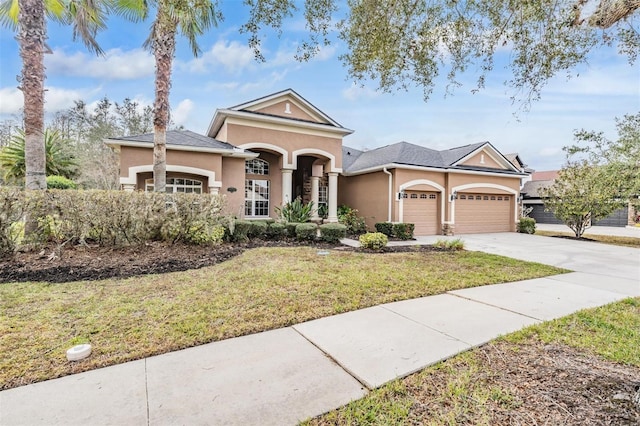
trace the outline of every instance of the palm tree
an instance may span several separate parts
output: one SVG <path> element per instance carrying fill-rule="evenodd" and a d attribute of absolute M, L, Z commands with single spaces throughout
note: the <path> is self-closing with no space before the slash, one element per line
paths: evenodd
<path fill-rule="evenodd" d="M 149 48 L 154 55 L 156 67 L 155 76 L 154 127 L 154 164 L 153 168 L 154 182 L 154 190 L 158 192 L 164 192 L 166 184 L 166 132 L 169 119 L 169 97 L 171 82 L 172 63 L 175 55 L 176 43 L 176 34 L 179 32 L 187 38 L 192 49 L 193 54 L 197 57 L 201 51 L 195 38 L 211 27 L 216 25 L 222 17 L 210 0 L 157 0 L 157 14 L 149 37 L 145 43 L 145 47 Z"/>
<path fill-rule="evenodd" d="M 47 49 L 45 42 L 47 35 L 45 17 L 73 26 L 73 34 L 74 40 L 79 37 L 90 50 L 99 54 L 103 53 L 95 38 L 98 31 L 106 28 L 106 17 L 111 11 L 133 19 L 146 17 L 146 0 L 96 0 L 92 1 L 82 0 L 0 0 L 0 21 L 5 25 L 17 30 L 17 34 L 23 66 L 20 82 L 24 98 L 25 179 L 26 189 L 42 190 L 46 189 L 46 167 L 44 135 L 44 84 L 45 80 L 44 55 Z"/>
<path fill-rule="evenodd" d="M 51 131 L 47 129 L 44 133 L 45 161 L 46 176 L 57 175 L 72 179 L 77 171 L 77 164 L 65 145 L 63 139 L 58 131 Z M 18 134 L 13 135 L 8 145 L 0 151 L 0 166 L 4 171 L 4 179 L 8 181 L 13 180 L 24 179 L 26 173 L 25 152 L 26 142 L 25 131 L 19 130 Z"/>

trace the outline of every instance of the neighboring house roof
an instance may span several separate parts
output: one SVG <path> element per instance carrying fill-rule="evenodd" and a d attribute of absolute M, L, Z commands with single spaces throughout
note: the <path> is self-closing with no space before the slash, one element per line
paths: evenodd
<path fill-rule="evenodd" d="M 552 180 L 550 181 L 557 179 L 559 172 L 558 170 L 553 170 L 549 171 L 537 171 L 532 174 L 532 181 L 547 181 Z"/>
<path fill-rule="evenodd" d="M 529 181 L 525 183 L 521 191 L 523 198 L 527 199 L 536 198 L 541 198 L 538 191 L 542 188 L 547 187 L 553 184 L 555 180 L 535 180 L 533 181 Z"/>
<path fill-rule="evenodd" d="M 316 107 L 292 89 L 288 89 L 275 93 L 224 109 L 216 109 L 207 131 L 208 136 L 216 136 L 227 118 L 250 119 L 268 123 L 283 124 L 295 127 L 312 129 L 325 131 L 343 136 L 353 133 L 353 131 L 345 128 L 336 121 Z M 259 110 L 262 108 L 283 101 L 290 102 L 296 105 L 308 115 L 309 119 L 304 119 L 286 116 L 267 113 Z"/>
<path fill-rule="evenodd" d="M 412 166 L 431 168 L 488 171 L 501 173 L 520 174 L 519 170 L 501 154 L 487 141 L 439 151 L 406 142 L 405 141 L 368 151 L 362 151 L 349 147 L 343 146 L 343 169 L 346 174 L 356 174 L 371 171 L 385 167 Z M 507 170 L 464 165 L 460 163 L 483 149 L 487 149 L 495 153 L 498 158 L 502 158 L 502 162 Z"/>
<path fill-rule="evenodd" d="M 257 156 L 258 154 L 236 147 L 226 142 L 221 141 L 187 130 L 172 130 L 166 132 L 166 139 L 167 149 L 221 153 L 226 156 L 235 156 L 251 158 Z M 110 146 L 127 146 L 148 148 L 153 146 L 154 140 L 154 133 L 148 133 L 146 134 L 106 139 L 105 143 Z"/>

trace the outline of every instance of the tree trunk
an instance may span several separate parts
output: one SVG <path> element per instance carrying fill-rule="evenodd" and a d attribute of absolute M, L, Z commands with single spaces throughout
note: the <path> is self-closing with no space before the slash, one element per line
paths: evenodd
<path fill-rule="evenodd" d="M 166 192 L 166 134 L 169 117 L 169 99 L 171 80 L 172 63 L 175 53 L 175 46 L 176 26 L 167 15 L 163 1 L 158 4 L 158 15 L 156 21 L 156 27 L 154 32 L 153 49 L 156 64 L 154 114 L 154 163 L 153 167 L 154 183 L 154 191 L 159 192 Z"/>
<path fill-rule="evenodd" d="M 610 27 L 619 21 L 624 19 L 640 8 L 640 0 L 601 0 L 598 6 L 592 15 L 588 19 L 589 26 L 605 29 Z"/>
<path fill-rule="evenodd" d="M 44 50 L 46 35 L 44 0 L 19 0 L 19 8 L 18 22 L 19 28 L 18 39 L 23 66 L 21 78 L 21 89 L 23 93 L 24 101 L 25 160 L 25 188 L 33 190 L 46 190 L 46 170 L 44 134 L 44 82 L 45 78 L 44 63 Z"/>

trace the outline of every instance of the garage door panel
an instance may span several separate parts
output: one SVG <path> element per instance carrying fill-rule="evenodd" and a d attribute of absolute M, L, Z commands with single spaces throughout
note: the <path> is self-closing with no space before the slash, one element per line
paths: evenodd
<path fill-rule="evenodd" d="M 511 231 L 513 195 L 485 194 L 467 193 L 458 195 L 455 208 L 455 230 L 456 234 L 473 233 L 500 232 L 507 232 Z"/>
<path fill-rule="evenodd" d="M 414 235 L 434 235 L 439 234 L 439 219 L 438 214 L 440 203 L 439 193 L 423 191 L 405 191 L 406 196 L 403 200 L 403 222 L 408 223 L 413 223 L 415 226 Z"/>

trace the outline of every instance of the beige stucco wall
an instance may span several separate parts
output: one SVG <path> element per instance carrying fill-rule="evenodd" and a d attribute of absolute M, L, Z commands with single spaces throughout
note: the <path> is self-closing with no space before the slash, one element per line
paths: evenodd
<path fill-rule="evenodd" d="M 297 104 L 289 100 L 285 100 L 275 104 L 262 108 L 256 110 L 257 112 L 269 114 L 279 116 L 286 118 L 292 118 L 309 121 L 320 122 L 300 108 Z M 287 102 L 289 105 L 289 109 L 290 113 L 286 113 L 286 106 Z"/>
<path fill-rule="evenodd" d="M 388 175 L 380 171 L 378 172 L 361 175 L 347 177 L 343 176 L 339 177 L 338 205 L 344 204 L 359 210 L 360 216 L 364 217 L 369 230 L 374 230 L 374 223 L 388 221 Z M 392 208 L 396 209 L 396 203 L 392 200 Z"/>
<path fill-rule="evenodd" d="M 167 149 L 167 165 L 174 165 L 192 167 L 216 172 L 216 178 L 218 181 L 218 176 L 222 170 L 222 154 L 183 151 L 178 151 Z M 153 147 L 143 148 L 122 146 L 120 152 L 120 176 L 124 177 L 128 176 L 130 167 L 149 165 L 153 165 Z"/>
<path fill-rule="evenodd" d="M 461 185 L 472 184 L 481 184 L 486 183 L 504 186 L 516 191 L 519 193 L 520 185 L 520 178 L 516 177 L 488 176 L 476 174 L 449 173 L 449 184 L 448 188 L 449 194 L 453 188 Z M 489 187 L 481 187 L 472 189 L 464 190 L 464 192 L 476 192 L 502 194 L 509 193 L 503 190 Z"/>
<path fill-rule="evenodd" d="M 239 146 L 249 143 L 265 143 L 277 146 L 282 148 L 288 152 L 287 163 L 293 163 L 292 153 L 297 150 L 304 149 L 314 149 L 327 152 L 335 157 L 335 168 L 342 168 L 342 139 L 302 133 L 291 131 L 286 131 L 233 124 L 227 124 L 228 135 L 228 142 L 234 145 Z M 301 154 L 304 155 L 314 155 L 312 154 Z"/>
<path fill-rule="evenodd" d="M 225 197 L 225 208 L 228 213 L 242 217 L 244 213 L 244 200 L 245 178 L 245 159 L 230 157 L 222 157 L 222 174 L 221 176 L 222 186 L 219 193 Z M 236 192 L 230 192 L 228 188 L 235 188 Z"/>
<path fill-rule="evenodd" d="M 473 156 L 462 163 L 463 165 L 472 166 L 484 167 L 489 168 L 504 169 L 504 166 L 501 165 L 496 161 L 484 150 Z M 484 162 L 482 161 L 484 155 Z"/>

